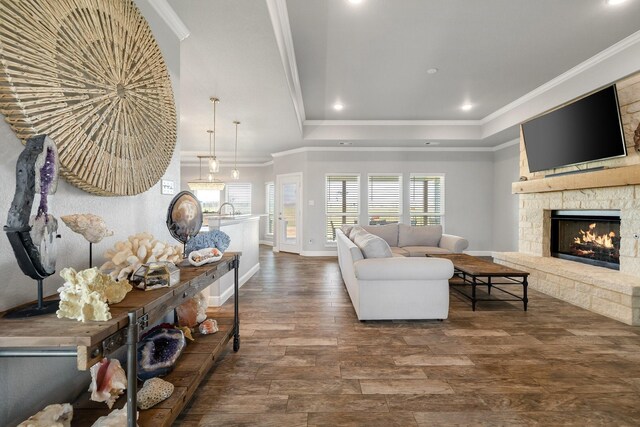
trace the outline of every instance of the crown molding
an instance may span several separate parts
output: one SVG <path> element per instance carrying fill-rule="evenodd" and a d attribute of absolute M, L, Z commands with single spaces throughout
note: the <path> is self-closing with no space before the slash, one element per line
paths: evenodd
<path fill-rule="evenodd" d="M 590 58 L 521 97 L 488 115 L 480 121 L 483 126 L 502 115 L 503 115 L 529 101 L 562 84 L 601 63 L 628 48 L 640 43 L 640 31 L 637 31 L 619 42 L 607 48 Z"/>
<path fill-rule="evenodd" d="M 147 0 L 148 2 L 164 21 L 180 41 L 184 40 L 190 35 L 190 31 L 169 4 L 167 0 Z"/>
<path fill-rule="evenodd" d="M 482 125 L 482 120 L 304 120 L 304 126 L 478 126 Z"/>
<path fill-rule="evenodd" d="M 494 147 L 419 147 L 303 147 L 270 154 L 273 158 L 277 158 L 295 154 L 311 152 L 494 152 L 514 144 L 518 141 L 508 141 L 510 142 Z"/>
<path fill-rule="evenodd" d="M 287 83 L 301 134 L 303 131 L 303 125 L 306 119 L 300 81 L 297 66 L 293 41 L 287 8 L 286 4 L 286 0 L 267 0 L 267 5 L 280 55 L 284 70 Z"/>
<path fill-rule="evenodd" d="M 492 147 L 492 151 L 494 152 L 499 151 L 503 149 L 508 148 L 515 145 L 518 145 L 520 142 L 519 138 L 516 138 L 516 139 L 509 141 L 506 142 L 496 146 Z"/>

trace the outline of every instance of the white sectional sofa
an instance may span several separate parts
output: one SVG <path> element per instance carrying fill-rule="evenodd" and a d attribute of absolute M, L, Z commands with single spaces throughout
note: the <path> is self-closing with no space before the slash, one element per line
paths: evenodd
<path fill-rule="evenodd" d="M 389 224 L 385 225 L 363 226 L 361 227 L 368 232 L 383 238 L 389 245 L 394 255 L 398 255 L 414 257 L 424 257 L 428 254 L 438 254 L 461 253 L 468 247 L 469 242 L 463 237 L 442 233 L 442 226 L 438 225 L 418 226 L 411 226 L 403 224 Z"/>
<path fill-rule="evenodd" d="M 408 257 L 392 253 L 388 243 L 383 239 L 361 231 L 360 236 L 355 239 L 359 246 L 346 236 L 342 230 L 336 229 L 336 236 L 339 262 L 343 278 L 358 318 L 364 320 L 447 319 L 449 307 L 449 286 L 448 281 L 453 275 L 453 264 L 449 260 L 416 256 Z"/>

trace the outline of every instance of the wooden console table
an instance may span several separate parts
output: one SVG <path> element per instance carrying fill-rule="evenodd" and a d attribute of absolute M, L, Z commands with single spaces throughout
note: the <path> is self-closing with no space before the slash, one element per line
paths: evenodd
<path fill-rule="evenodd" d="M 239 269 L 240 252 L 227 252 L 219 262 L 197 267 L 180 267 L 180 283 L 172 287 L 148 291 L 132 290 L 122 302 L 110 306 L 111 320 L 104 322 L 89 322 L 83 323 L 70 319 L 58 319 L 55 314 L 19 319 L 5 319 L 0 316 L 0 357 L 76 357 L 78 370 L 86 370 L 125 345 L 127 349 L 127 369 L 128 381 L 127 394 L 118 400 L 113 408 L 120 408 L 128 403 L 128 426 L 136 426 L 135 413 L 137 406 L 137 345 L 139 334 L 149 327 L 159 322 L 165 315 L 232 270 L 234 274 L 234 318 L 218 318 L 220 331 L 210 335 L 196 335 L 196 342 L 189 342 L 172 373 L 163 378 L 174 384 L 175 390 L 170 398 L 148 410 L 139 412 L 138 426 L 170 426 L 189 401 L 202 380 L 233 336 L 233 350 L 237 352 L 240 346 L 238 305 Z M 74 406 L 73 426 L 91 425 L 97 418 L 110 412 L 104 403 L 89 402 L 87 393 L 83 393 Z"/>
<path fill-rule="evenodd" d="M 475 312 L 477 301 L 522 301 L 524 306 L 524 311 L 527 311 L 527 305 L 528 301 L 527 292 L 528 283 L 527 280 L 529 273 L 524 271 L 518 270 L 473 256 L 466 254 L 436 254 L 427 256 L 432 257 L 448 259 L 454 264 L 454 276 L 450 281 L 451 288 L 472 302 L 472 310 Z M 478 298 L 476 291 L 477 286 L 487 286 L 487 293 L 491 295 L 491 290 L 495 289 L 510 296 L 510 298 Z M 503 288 L 508 285 L 522 286 L 523 290 L 523 295 L 522 297 Z M 471 285 L 471 296 L 457 287 L 462 287 Z"/>

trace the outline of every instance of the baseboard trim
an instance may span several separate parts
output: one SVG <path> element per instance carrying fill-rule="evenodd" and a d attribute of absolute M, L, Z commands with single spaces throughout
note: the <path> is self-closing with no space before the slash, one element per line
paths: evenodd
<path fill-rule="evenodd" d="M 303 251 L 299 254 L 302 256 L 313 257 L 337 257 L 337 250 L 332 250 L 334 251 Z"/>
<path fill-rule="evenodd" d="M 208 303 L 209 306 L 219 307 L 223 304 L 233 295 L 234 291 L 233 285 L 219 296 L 209 296 Z M 243 275 L 239 279 L 239 287 L 241 287 L 250 280 L 252 276 L 256 274 L 260 269 L 260 264 L 258 263 Z"/>
<path fill-rule="evenodd" d="M 263 240 L 259 240 L 259 244 L 268 246 L 273 247 L 274 245 L 273 241 Z"/>
<path fill-rule="evenodd" d="M 493 254 L 495 251 L 486 250 L 484 251 L 463 251 L 463 253 L 474 256 L 493 256 Z"/>

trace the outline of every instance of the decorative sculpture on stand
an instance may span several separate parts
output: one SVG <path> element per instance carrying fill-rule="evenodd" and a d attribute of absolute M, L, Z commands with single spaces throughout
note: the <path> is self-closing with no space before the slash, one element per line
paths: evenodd
<path fill-rule="evenodd" d="M 99 216 L 91 214 L 74 214 L 61 217 L 62 221 L 73 231 L 83 236 L 89 243 L 89 268 L 93 268 L 92 261 L 92 245 L 98 243 L 105 237 L 112 236 L 114 232 L 108 229 L 104 220 Z"/>
<path fill-rule="evenodd" d="M 47 135 L 38 135 L 28 139 L 25 148 L 18 158 L 16 169 L 16 189 L 4 229 L 10 242 L 19 265 L 24 274 L 38 282 L 38 304 L 8 313 L 7 318 L 29 317 L 57 311 L 59 300 L 43 302 L 43 279 L 55 273 L 56 254 L 57 222 L 55 217 L 48 213 L 48 195 L 56 193 L 58 174 L 58 156 L 55 143 Z M 41 196 L 36 215 L 30 216 L 36 192 Z"/>
<path fill-rule="evenodd" d="M 174 197 L 169 206 L 168 210 L 166 223 L 170 233 L 174 238 L 182 243 L 186 250 L 187 242 L 198 234 L 203 222 L 203 217 L 202 208 L 198 199 L 190 192 L 186 191 L 182 191 Z M 183 255 L 186 257 L 186 253 Z"/>

